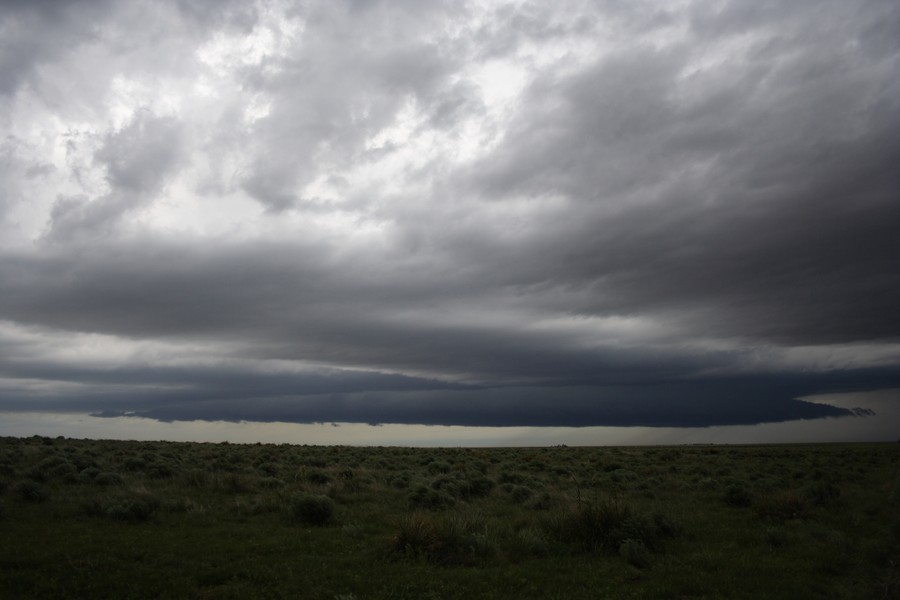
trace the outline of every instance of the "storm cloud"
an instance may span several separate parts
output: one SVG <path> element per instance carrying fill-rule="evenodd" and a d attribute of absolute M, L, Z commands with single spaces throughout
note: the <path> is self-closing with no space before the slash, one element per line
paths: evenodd
<path fill-rule="evenodd" d="M 706 426 L 851 416 L 851 410 L 803 400 L 809 395 L 900 387 L 900 85 L 900 9 L 888 0 L 841 2 L 532 3 L 348 2 L 241 2 L 1 3 L 0 15 L 0 411 L 55 411 L 190 420 L 392 423 L 511 426 Z"/>

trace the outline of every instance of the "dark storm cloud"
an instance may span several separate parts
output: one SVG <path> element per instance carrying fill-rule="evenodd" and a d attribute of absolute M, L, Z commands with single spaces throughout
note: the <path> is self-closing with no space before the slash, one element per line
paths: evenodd
<path fill-rule="evenodd" d="M 900 338 L 900 321 L 890 307 L 900 302 L 900 276 L 894 264 L 900 245 L 894 230 L 900 221 L 900 95 L 895 74 L 900 56 L 900 42 L 879 44 L 879 55 L 873 58 L 867 36 L 885 20 L 896 23 L 896 13 L 883 3 L 744 8 L 729 3 L 719 12 L 698 11 L 693 26 L 707 39 L 753 35 L 757 38 L 735 59 L 687 74 L 684 67 L 703 46 L 693 44 L 665 51 L 642 45 L 614 51 L 588 68 L 566 77 L 536 80 L 526 94 L 527 102 L 494 155 L 473 169 L 468 189 L 490 201 L 508 197 L 563 194 L 571 204 L 547 230 L 519 274 L 523 282 L 602 289 L 602 293 L 589 294 L 576 310 L 585 314 L 670 312 L 697 333 L 733 335 L 790 344 L 835 343 Z"/>
<path fill-rule="evenodd" d="M 253 397 L 252 403 L 226 395 L 214 395 L 210 398 L 190 398 L 180 402 L 170 393 L 165 400 L 150 400 L 143 403 L 147 409 L 109 411 L 96 413 L 100 416 L 138 416 L 168 421 L 187 420 L 275 421 L 305 423 L 328 422 L 385 423 L 498 427 L 521 426 L 586 427 L 592 426 L 703 427 L 726 425 L 752 425 L 771 421 L 855 416 L 852 410 L 797 400 L 789 395 L 804 386 L 779 386 L 777 378 L 767 381 L 730 380 L 690 384 L 587 388 L 483 388 L 474 390 L 337 393 L 299 397 Z"/>
<path fill-rule="evenodd" d="M 574 8 L 537 3 L 488 8 L 378 2 L 279 4 L 160 3 L 159 16 L 130 3 L 101 14 L 47 5 L 0 7 L 5 38 L 0 66 L 0 91 L 26 125 L 9 124 L 0 226 L 22 237 L 25 200 L 46 204 L 39 234 L 0 249 L 0 409 L 71 410 L 177 419 L 509 425 L 690 425 L 741 424 L 848 415 L 850 411 L 797 400 L 816 393 L 898 387 L 900 210 L 900 11 L 890 1 L 702 4 L 683 8 L 612 2 Z M 86 102 L 105 103 L 55 130 L 56 110 L 41 86 L 25 86 L 86 42 L 99 54 L 107 43 L 127 56 L 98 63 Z M 82 123 L 106 111 L 126 115 L 117 122 Z M 129 349 L 79 357 L 76 348 L 119 348 Z M 76 140 L 61 150 L 45 140 L 64 135 Z M 120 33 L 147 19 L 133 43 Z M 55 84 L 66 90 L 65 68 L 57 66 Z"/>

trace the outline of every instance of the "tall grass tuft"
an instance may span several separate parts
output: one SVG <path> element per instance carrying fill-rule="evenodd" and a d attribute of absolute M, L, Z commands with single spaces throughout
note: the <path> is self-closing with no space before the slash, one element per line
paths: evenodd
<path fill-rule="evenodd" d="M 555 513 L 544 523 L 552 536 L 560 542 L 586 552 L 601 550 L 618 553 L 625 540 L 631 540 L 633 545 L 638 542 L 648 549 L 654 549 L 663 538 L 676 536 L 679 530 L 671 521 L 659 514 L 649 517 L 637 513 L 621 497 L 614 496 L 592 501 L 583 501 Z"/>
<path fill-rule="evenodd" d="M 446 565 L 471 565 L 483 563 L 496 555 L 497 550 L 487 531 L 484 521 L 477 515 L 465 515 L 461 514 L 437 516 L 415 511 L 398 520 L 398 533 L 391 539 L 390 546 L 392 551 L 408 558 L 424 560 L 433 564 Z"/>

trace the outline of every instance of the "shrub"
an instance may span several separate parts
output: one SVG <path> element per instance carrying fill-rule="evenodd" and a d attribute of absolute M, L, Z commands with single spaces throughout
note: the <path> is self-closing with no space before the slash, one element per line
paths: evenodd
<path fill-rule="evenodd" d="M 91 466 L 85 468 L 79 473 L 79 477 L 84 481 L 88 482 L 92 482 L 96 476 L 102 472 L 96 467 Z"/>
<path fill-rule="evenodd" d="M 482 498 L 488 496 L 496 485 L 492 479 L 482 476 L 472 478 L 466 481 L 463 488 L 465 497 L 472 498 Z"/>
<path fill-rule="evenodd" d="M 727 505 L 735 507 L 743 507 L 750 506 L 752 502 L 752 495 L 747 489 L 739 485 L 732 485 L 726 489 L 723 499 Z"/>
<path fill-rule="evenodd" d="M 292 520 L 306 524 L 319 526 L 328 524 L 333 520 L 334 506 L 333 500 L 327 496 L 321 495 L 303 494 L 292 498 L 290 505 L 290 515 Z"/>
<path fill-rule="evenodd" d="M 28 469 L 25 473 L 26 477 L 30 479 L 35 482 L 44 483 L 49 479 L 49 474 L 48 470 L 39 466 L 35 466 Z"/>
<path fill-rule="evenodd" d="M 36 481 L 32 480 L 23 480 L 13 486 L 12 491 L 23 500 L 34 503 L 45 502 L 49 497 L 49 492 L 45 487 Z"/>
<path fill-rule="evenodd" d="M 146 470 L 147 476 L 152 479 L 171 479 L 175 474 L 175 470 L 167 464 L 152 464 Z"/>
<path fill-rule="evenodd" d="M 331 477 L 326 473 L 322 471 L 318 470 L 311 470 L 306 476 L 307 481 L 313 484 L 319 485 L 323 485 L 327 484 L 331 481 Z"/>
<path fill-rule="evenodd" d="M 133 522 L 143 522 L 149 520 L 162 504 L 160 500 L 145 490 L 133 490 L 128 493 L 102 499 L 94 499 L 82 505 L 82 512 L 88 516 L 103 517 L 118 521 Z"/>
<path fill-rule="evenodd" d="M 543 511 L 549 510 L 555 506 L 557 502 L 556 499 L 547 492 L 544 492 L 539 495 L 531 499 L 528 504 L 532 509 Z"/>
<path fill-rule="evenodd" d="M 186 471 L 182 472 L 180 478 L 184 485 L 196 488 L 203 488 L 209 486 L 212 478 L 208 472 L 200 469 L 191 469 Z"/>
<path fill-rule="evenodd" d="M 802 518 L 806 515 L 807 507 L 805 499 L 795 492 L 781 492 L 783 493 L 768 496 L 761 501 L 756 507 L 758 515 L 762 518 L 779 521 Z"/>
<path fill-rule="evenodd" d="M 99 474 L 93 479 L 94 483 L 104 486 L 116 486 L 124 484 L 124 479 L 119 474 L 112 472 L 104 472 Z"/>
<path fill-rule="evenodd" d="M 258 483 L 260 488 L 267 489 L 276 489 L 284 486 L 286 482 L 276 477 L 261 477 Z"/>
<path fill-rule="evenodd" d="M 72 456 L 72 460 L 76 468 L 77 469 L 82 472 L 86 469 L 91 468 L 97 468 L 98 466 L 96 462 L 92 457 L 84 455 L 78 455 Z"/>
<path fill-rule="evenodd" d="M 512 471 L 502 471 L 498 478 L 498 482 L 502 484 L 507 483 L 520 485 L 525 483 L 528 481 L 528 477 L 516 472 Z"/>
<path fill-rule="evenodd" d="M 517 485 L 512 485 L 508 492 L 511 499 L 518 503 L 522 503 L 531 499 L 534 493 L 531 489 L 525 486 Z"/>
<path fill-rule="evenodd" d="M 510 542 L 509 551 L 511 558 L 532 557 L 544 558 L 549 554 L 549 544 L 544 532 L 540 529 L 534 526 L 530 526 L 516 531 Z"/>
<path fill-rule="evenodd" d="M 448 474 L 451 470 L 451 466 L 447 461 L 442 461 L 432 460 L 427 466 L 427 472 L 432 475 L 441 474 Z"/>
<path fill-rule="evenodd" d="M 650 566 L 650 553 L 644 542 L 629 538 L 622 541 L 619 547 L 619 555 L 629 564 L 635 567 L 643 569 Z"/>
<path fill-rule="evenodd" d="M 363 529 L 360 525 L 356 524 L 346 524 L 341 528 L 341 532 L 343 536 L 351 539 L 362 539 L 365 537 L 365 533 Z"/>
<path fill-rule="evenodd" d="M 137 471 L 142 471 L 146 466 L 146 462 L 142 458 L 138 457 L 129 457 L 124 460 L 123 467 L 126 471 L 132 472 Z"/>
<path fill-rule="evenodd" d="M 411 508 L 420 508 L 432 510 L 438 510 L 455 505 L 454 497 L 436 490 L 427 488 L 424 486 L 419 486 L 410 493 L 408 497 Z"/>
<path fill-rule="evenodd" d="M 410 486 L 411 477 L 408 473 L 404 473 L 392 478 L 389 482 L 392 488 L 401 489 L 406 489 Z"/>
<path fill-rule="evenodd" d="M 840 496 L 840 488 L 836 485 L 830 482 L 824 481 L 817 481 L 806 488 L 805 493 L 806 498 L 814 505 L 819 506 L 823 506 L 831 504 L 837 500 Z"/>

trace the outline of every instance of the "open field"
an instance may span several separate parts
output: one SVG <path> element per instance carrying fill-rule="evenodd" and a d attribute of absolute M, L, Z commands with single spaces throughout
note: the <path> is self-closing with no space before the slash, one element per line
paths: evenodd
<path fill-rule="evenodd" d="M 0 438 L 0 598 L 314 598 L 319 599 L 436 598 L 897 598 L 900 592 L 900 444 L 590 448 L 418 449 L 100 441 L 34 438 Z"/>

